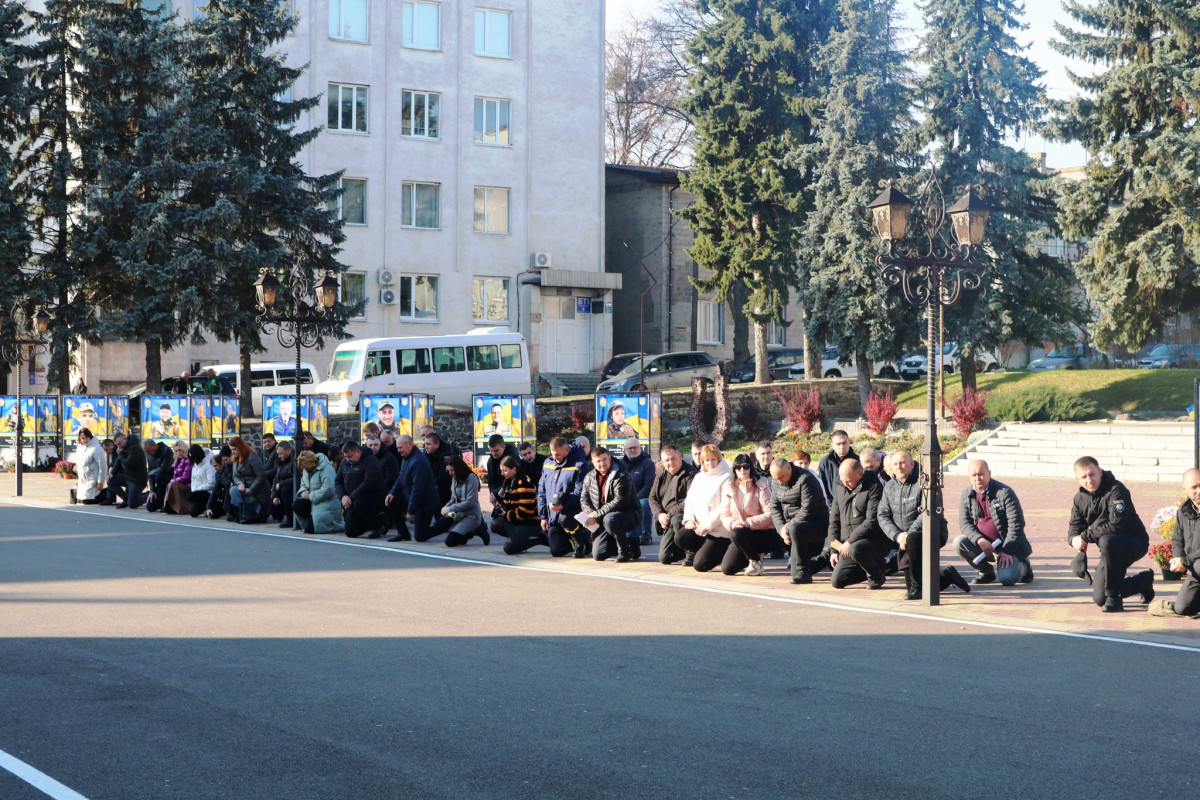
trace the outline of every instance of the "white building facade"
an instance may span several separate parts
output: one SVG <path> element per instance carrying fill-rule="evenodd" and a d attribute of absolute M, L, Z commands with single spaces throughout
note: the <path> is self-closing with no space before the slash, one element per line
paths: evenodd
<path fill-rule="evenodd" d="M 604 273 L 604 166 L 603 162 L 604 0 L 292 0 L 299 26 L 283 44 L 290 64 L 310 66 L 294 88 L 295 96 L 322 96 L 322 102 L 299 121 L 301 127 L 325 126 L 325 130 L 302 154 L 303 168 L 312 175 L 344 171 L 342 209 L 347 237 L 341 259 L 350 269 L 342 278 L 343 300 L 367 299 L 364 314 L 348 328 L 354 338 L 464 333 L 478 326 L 503 326 L 523 333 L 529 343 L 531 372 L 576 373 L 597 371 L 611 354 L 612 293 L 621 277 Z M 92 391 L 118 391 L 145 378 L 143 345 L 113 342 L 81 348 L 81 374 Z M 185 345 L 163 355 L 164 377 L 193 366 L 237 360 L 236 345 L 212 341 L 204 347 Z M 173 10 L 182 17 L 204 12 L 202 0 L 173 0 Z M 324 375 L 333 347 L 303 354 Z M 290 360 L 292 354 L 273 343 L 257 360 Z"/>

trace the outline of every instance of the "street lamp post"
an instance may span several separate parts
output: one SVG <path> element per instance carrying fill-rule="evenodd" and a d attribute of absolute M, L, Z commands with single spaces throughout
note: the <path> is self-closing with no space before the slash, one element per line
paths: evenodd
<path fill-rule="evenodd" d="M 9 320 L 12 331 L 10 335 L 5 335 L 5 318 L 0 312 L 0 348 L 0 356 L 6 364 L 17 364 L 16 399 L 16 453 L 15 476 L 16 496 L 20 497 L 23 493 L 23 444 L 24 416 L 22 412 L 23 367 L 28 359 L 31 367 L 34 354 L 39 351 L 45 351 L 49 341 L 45 336 L 49 327 L 50 317 L 44 307 L 39 307 L 32 320 L 32 326 L 26 326 L 18 304 L 13 307 Z"/>
<path fill-rule="evenodd" d="M 256 319 L 261 330 L 268 335 L 274 333 L 281 346 L 295 349 L 293 460 L 293 494 L 299 489 L 300 471 L 296 462 L 301 451 L 300 379 L 302 347 L 314 347 L 324 335 L 334 332 L 337 316 L 334 312 L 338 298 L 338 281 L 332 271 L 327 271 L 314 288 L 308 273 L 295 266 L 286 276 L 286 298 L 282 309 L 275 311 L 280 291 L 284 286 L 271 270 L 263 267 L 255 284 L 257 306 L 260 312 Z"/>
<path fill-rule="evenodd" d="M 947 209 L 935 166 L 931 168 L 918 199 L 918 212 L 923 230 L 909 242 L 904 241 L 914 203 L 890 184 L 868 205 L 884 251 L 875 257 L 886 285 L 901 288 L 906 301 L 918 308 L 924 307 L 927 315 L 927 429 L 921 452 L 923 464 L 924 535 L 921 569 L 923 598 L 926 605 L 939 605 L 939 537 L 945 526 L 942 492 L 941 448 L 937 436 L 935 363 L 940 363 L 941 353 L 936 352 L 938 319 L 942 308 L 955 305 L 962 292 L 980 289 L 986 267 L 981 257 L 986 223 L 991 208 L 980 198 L 977 187 L 970 187 Z M 947 220 L 953 228 L 953 244 L 947 237 Z"/>

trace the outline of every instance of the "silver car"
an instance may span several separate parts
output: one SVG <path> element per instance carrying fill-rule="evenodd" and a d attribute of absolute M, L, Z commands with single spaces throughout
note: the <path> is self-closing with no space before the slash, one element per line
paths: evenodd
<path fill-rule="evenodd" d="M 635 360 L 610 379 L 601 383 L 596 389 L 596 393 L 616 393 L 689 387 L 694 377 L 714 382 L 720 371 L 719 365 L 710 354 L 700 351 L 688 351 L 645 356 L 644 384 L 642 380 L 642 359 Z"/>

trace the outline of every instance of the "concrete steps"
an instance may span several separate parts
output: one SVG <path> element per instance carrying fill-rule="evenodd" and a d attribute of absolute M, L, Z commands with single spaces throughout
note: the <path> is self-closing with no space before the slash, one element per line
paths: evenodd
<path fill-rule="evenodd" d="M 1104 469 L 1112 470 L 1120 479 L 1131 481 L 1178 482 L 1183 471 L 1193 465 L 1193 427 L 1187 423 L 1113 422 L 1073 424 L 1008 423 L 946 464 L 947 474 L 966 474 L 967 464 L 972 459 L 984 459 L 998 476 L 1052 477 L 1072 477 L 1074 460 L 1083 455 L 1092 455 Z"/>

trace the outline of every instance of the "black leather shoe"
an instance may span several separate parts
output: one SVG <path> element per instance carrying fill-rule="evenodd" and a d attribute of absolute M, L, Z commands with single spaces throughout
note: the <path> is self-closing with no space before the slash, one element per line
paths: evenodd
<path fill-rule="evenodd" d="M 920 584 L 911 584 L 906 593 L 904 599 L 907 600 L 920 600 L 922 597 L 922 592 Z"/>
<path fill-rule="evenodd" d="M 626 563 L 634 560 L 633 555 L 628 552 L 623 552 L 618 554 L 615 560 L 618 563 Z"/>
<path fill-rule="evenodd" d="M 386 531 L 383 529 L 375 529 L 368 533 L 365 538 L 370 539 L 377 539 L 381 538 L 385 535 Z"/>
<path fill-rule="evenodd" d="M 875 590 L 883 588 L 886 578 L 881 575 L 878 579 L 868 578 L 867 585 L 868 589 Z"/>
<path fill-rule="evenodd" d="M 682 565 L 685 567 L 690 567 L 694 566 L 694 562 L 695 554 L 693 551 L 687 551 Z"/>
<path fill-rule="evenodd" d="M 489 531 L 485 530 L 479 534 L 482 540 L 484 546 L 490 545 L 491 535 Z"/>
<path fill-rule="evenodd" d="M 1105 601 L 1101 609 L 1102 612 L 1108 613 L 1123 612 L 1123 600 L 1119 597 L 1106 597 Z"/>
<path fill-rule="evenodd" d="M 124 509 L 128 507 L 127 503 L 122 502 L 120 503 L 115 504 L 115 508 L 122 509 Z"/>
<path fill-rule="evenodd" d="M 585 558 L 589 555 L 586 550 L 581 548 L 576 548 L 573 553 L 573 558 L 577 559 L 581 559 Z"/>
<path fill-rule="evenodd" d="M 791 582 L 798 585 L 806 584 L 810 584 L 814 581 L 811 573 L 803 572 L 800 575 L 792 577 Z"/>
<path fill-rule="evenodd" d="M 976 585 L 981 585 L 993 583 L 996 581 L 997 577 L 995 571 L 989 568 L 988 570 L 980 572 L 971 582 Z"/>
<path fill-rule="evenodd" d="M 1153 587 L 1153 572 L 1149 570 L 1144 570 L 1136 576 L 1142 585 L 1139 591 L 1143 603 L 1149 604 L 1155 598 L 1155 591 Z"/>
<path fill-rule="evenodd" d="M 960 589 L 966 593 L 970 593 L 971 589 L 969 585 L 954 566 L 947 566 L 942 571 L 943 577 L 948 583 Z"/>
<path fill-rule="evenodd" d="M 387 537 L 386 540 L 388 542 L 394 542 L 405 541 L 400 534 L 394 534 L 394 535 Z"/>
<path fill-rule="evenodd" d="M 643 545 L 649 546 L 653 545 L 653 540 L 651 534 L 645 533 L 640 536 L 640 544 Z"/>

